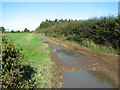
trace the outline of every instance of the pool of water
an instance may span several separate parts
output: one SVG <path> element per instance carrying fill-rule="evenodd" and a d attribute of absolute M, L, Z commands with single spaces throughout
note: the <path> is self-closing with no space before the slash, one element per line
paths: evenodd
<path fill-rule="evenodd" d="M 62 88 L 115 88 L 117 87 L 109 77 L 107 76 L 102 72 L 94 71 L 78 70 L 79 71 L 68 72 L 64 74 L 63 75 L 62 84 Z M 86 58 L 87 56 L 83 54 L 76 52 L 73 51 L 69 49 L 64 47 L 64 46 L 55 45 L 52 43 L 48 43 L 48 41 L 46 41 L 46 40 L 40 37 L 38 37 L 42 39 L 40 40 L 44 40 L 42 41 L 51 45 L 54 47 L 53 52 L 56 52 L 58 56 L 63 63 L 66 67 L 74 67 L 74 68 L 82 66 L 88 65 L 87 63 L 88 59 L 87 61 Z M 89 63 L 90 65 L 90 62 Z"/>
<path fill-rule="evenodd" d="M 107 77 L 104 73 L 100 72 L 92 71 L 79 70 L 79 71 L 68 72 L 63 75 L 63 79 L 62 88 L 116 88 L 116 86 L 111 79 Z"/>
<path fill-rule="evenodd" d="M 69 49 L 62 46 L 55 45 L 51 45 L 54 47 L 53 51 L 57 53 L 58 56 L 61 60 L 65 66 L 70 67 L 78 67 L 83 66 L 88 63 L 86 62 L 85 61 L 85 55 L 84 55 L 80 53 L 75 52 Z"/>

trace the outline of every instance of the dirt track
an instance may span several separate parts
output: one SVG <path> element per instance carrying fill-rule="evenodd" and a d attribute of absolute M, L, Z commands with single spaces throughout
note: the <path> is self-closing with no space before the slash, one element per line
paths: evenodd
<path fill-rule="evenodd" d="M 53 61 L 58 65 L 59 71 L 61 73 L 63 73 L 76 70 L 82 69 L 101 71 L 105 73 L 113 80 L 114 80 L 115 83 L 118 84 L 118 58 L 119 60 L 118 55 L 114 55 L 99 53 L 97 51 L 97 53 L 87 49 L 80 46 L 79 46 L 72 44 L 67 43 L 58 41 L 51 39 L 49 39 L 55 42 L 61 43 L 65 44 L 68 48 L 76 52 L 79 52 L 84 54 L 84 56 L 85 54 L 87 58 L 86 59 L 88 63 L 88 66 L 75 68 L 70 68 L 66 67 L 62 64 L 61 60 L 57 60 L 59 59 L 56 54 L 55 52 L 52 52 L 53 48 L 50 44 L 49 46 L 51 51 L 51 55 L 50 55 Z"/>
<path fill-rule="evenodd" d="M 52 60 L 56 63 L 58 67 L 59 73 L 64 74 L 66 72 L 68 72 L 78 70 L 83 70 L 81 69 L 85 70 L 100 71 L 104 72 L 108 77 L 110 77 L 118 86 L 118 58 L 119 60 L 118 55 L 113 55 L 100 53 L 92 51 L 83 47 L 72 44 L 71 44 L 64 42 L 59 41 L 51 39 L 52 38 L 48 38 L 51 40 L 58 43 L 62 43 L 64 44 L 70 49 L 75 52 L 77 52 L 85 55 L 86 57 L 84 59 L 86 63 L 87 61 L 87 64 L 83 66 L 75 67 L 75 68 L 71 66 L 71 67 L 64 66 L 64 65 L 57 55 L 57 53 L 55 52 L 53 52 L 53 46 L 51 45 L 49 45 L 50 50 L 51 54 L 50 55 Z"/>

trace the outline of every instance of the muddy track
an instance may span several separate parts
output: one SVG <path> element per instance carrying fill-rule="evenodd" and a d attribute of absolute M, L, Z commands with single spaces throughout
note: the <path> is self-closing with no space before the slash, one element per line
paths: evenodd
<path fill-rule="evenodd" d="M 97 71 L 101 71 L 103 72 L 109 77 L 118 85 L 118 55 L 113 55 L 100 53 L 92 51 L 83 47 L 72 44 L 71 44 L 64 42 L 59 41 L 51 39 L 50 37 L 49 39 L 55 42 L 65 44 L 71 51 L 72 52 L 76 52 L 81 54 L 84 55 L 84 61 L 82 62 L 86 62 L 86 64 L 82 66 L 79 64 L 81 64 L 81 60 L 78 60 L 78 62 L 79 66 L 75 67 L 72 66 L 74 65 L 65 66 L 62 61 L 61 61 L 57 55 L 57 53 L 55 52 L 53 52 L 53 46 L 49 44 L 50 52 L 51 54 L 50 55 L 52 60 L 57 64 L 59 73 L 61 74 L 65 74 L 63 73 L 79 70 L 86 70 Z M 49 40 L 48 43 L 50 43 Z"/>

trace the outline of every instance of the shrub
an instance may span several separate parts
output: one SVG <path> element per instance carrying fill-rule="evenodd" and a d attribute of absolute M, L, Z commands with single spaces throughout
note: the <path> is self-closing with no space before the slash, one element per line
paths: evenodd
<path fill-rule="evenodd" d="M 23 60 L 25 60 L 25 57 L 20 53 L 20 50 L 23 50 L 21 49 L 20 48 L 18 49 L 14 48 L 16 47 L 8 37 L 3 35 L 2 38 L 2 88 L 24 88 L 28 87 L 26 88 L 34 87 L 34 80 L 32 80 L 32 78 L 36 72 L 30 65 L 22 65 L 21 62 Z M 32 82 L 29 82 L 30 81 Z"/>
<path fill-rule="evenodd" d="M 46 36 L 50 36 L 58 38 L 60 38 L 65 37 L 63 38 L 71 41 L 74 41 L 82 44 L 85 39 L 86 41 L 86 39 L 90 41 L 93 41 L 93 43 L 100 45 L 111 47 L 115 49 L 119 49 L 120 47 L 120 25 L 119 20 L 115 18 L 112 15 L 111 17 L 107 17 L 95 18 L 86 20 L 82 20 L 76 21 L 78 20 L 72 21 L 74 20 L 68 20 L 68 21 L 66 20 L 62 21 L 60 20 L 56 22 L 55 21 L 47 22 L 49 21 L 42 22 L 39 29 L 37 27 L 36 32 L 40 33 L 44 33 Z M 54 25 L 53 24 L 50 23 L 54 23 Z M 54 26 L 54 30 L 53 27 L 53 25 Z"/>

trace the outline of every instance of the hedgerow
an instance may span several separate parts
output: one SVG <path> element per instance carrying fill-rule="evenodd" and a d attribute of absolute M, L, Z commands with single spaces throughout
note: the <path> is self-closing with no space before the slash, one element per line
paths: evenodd
<path fill-rule="evenodd" d="M 8 37 L 3 35 L 2 38 L 2 88 L 9 88 L 7 89 L 14 88 L 27 88 L 34 87 L 34 80 L 32 80 L 30 79 L 34 76 L 30 74 L 32 73 L 36 73 L 35 72 L 30 66 L 31 65 L 22 65 L 21 62 L 23 60 L 25 60 L 25 58 L 21 53 L 20 51 L 23 49 L 18 48 L 18 49 L 14 47 L 16 47 Z M 31 80 L 31 82 L 28 81 Z"/>
<path fill-rule="evenodd" d="M 67 40 L 74 41 L 80 43 L 82 45 L 84 45 L 86 40 L 87 41 L 92 42 L 98 45 L 105 46 L 118 50 L 120 47 L 120 22 L 116 17 L 115 19 L 112 15 L 111 17 L 106 17 L 96 18 L 85 20 L 69 20 L 71 19 L 67 20 L 68 19 L 62 20 L 64 19 L 57 21 L 59 20 L 55 21 L 55 20 L 53 21 L 47 20 L 41 23 L 40 25 L 35 32 L 38 33 L 43 33 L 47 36 L 54 37 L 59 39 L 61 38 Z"/>

